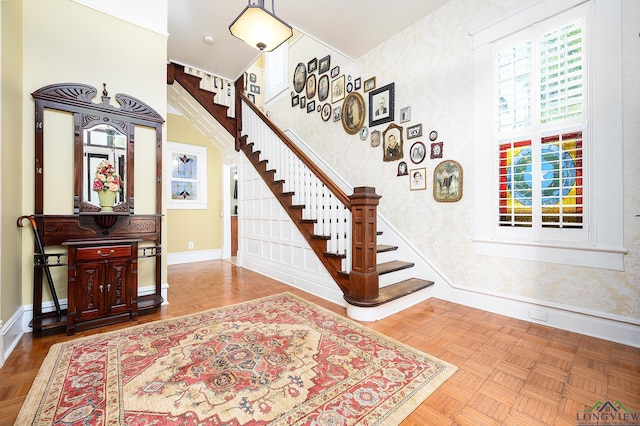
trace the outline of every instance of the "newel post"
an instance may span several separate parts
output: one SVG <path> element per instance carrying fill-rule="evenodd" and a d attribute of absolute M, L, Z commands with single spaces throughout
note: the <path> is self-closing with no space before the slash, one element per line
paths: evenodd
<path fill-rule="evenodd" d="M 376 266 L 377 238 L 377 206 L 381 197 L 375 193 L 375 187 L 356 187 L 350 197 L 352 209 L 352 270 L 350 274 L 349 294 L 345 295 L 345 299 L 365 300 L 377 297 L 379 293 L 378 278 L 379 278 Z"/>

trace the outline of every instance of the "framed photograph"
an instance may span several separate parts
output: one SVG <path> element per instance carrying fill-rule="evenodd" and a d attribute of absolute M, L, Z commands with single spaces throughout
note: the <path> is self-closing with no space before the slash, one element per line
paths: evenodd
<path fill-rule="evenodd" d="M 369 127 L 372 127 L 381 124 L 394 121 L 394 82 L 378 89 L 373 90 L 369 92 Z"/>
<path fill-rule="evenodd" d="M 423 136 L 422 135 L 422 124 L 416 124 L 418 125 L 411 126 L 407 128 L 407 139 L 411 139 L 419 137 Z"/>
<path fill-rule="evenodd" d="M 311 73 L 316 71 L 318 65 L 318 61 L 317 58 L 313 58 L 315 59 L 310 60 L 307 65 L 307 69 L 308 73 Z"/>
<path fill-rule="evenodd" d="M 421 163 L 424 159 L 426 155 L 426 150 L 425 145 L 421 142 L 416 142 L 411 146 L 410 153 L 410 157 L 411 161 L 415 164 L 417 164 Z"/>
<path fill-rule="evenodd" d="M 361 89 L 361 78 L 359 77 L 354 80 L 354 89 L 357 90 Z"/>
<path fill-rule="evenodd" d="M 306 95 L 307 99 L 310 99 L 314 97 L 316 93 L 316 74 L 312 74 L 308 76 L 306 84 Z"/>
<path fill-rule="evenodd" d="M 331 103 L 335 103 L 341 101 L 345 96 L 345 79 L 344 75 L 332 80 L 331 89 Z"/>
<path fill-rule="evenodd" d="M 254 84 L 250 84 L 250 92 L 258 94 L 260 94 L 260 86 Z"/>
<path fill-rule="evenodd" d="M 381 133 L 379 130 L 375 130 L 371 132 L 371 146 L 375 148 L 379 146 L 381 142 Z"/>
<path fill-rule="evenodd" d="M 347 93 L 351 93 L 353 90 L 353 84 L 352 82 L 348 82 L 346 86 L 346 89 Z"/>
<path fill-rule="evenodd" d="M 408 175 L 408 172 L 407 163 L 403 161 L 401 161 L 398 166 L 398 169 L 397 176 L 404 176 Z"/>
<path fill-rule="evenodd" d="M 307 101 L 306 110 L 307 108 L 307 113 L 314 112 L 315 110 L 315 100 L 310 100 L 312 101 Z"/>
<path fill-rule="evenodd" d="M 330 55 L 327 55 L 327 56 L 321 59 L 320 58 L 318 74 L 322 74 L 326 72 L 329 71 L 330 67 Z"/>
<path fill-rule="evenodd" d="M 306 107 L 306 98 L 305 96 L 301 96 L 300 98 L 299 105 L 301 109 L 307 108 Z"/>
<path fill-rule="evenodd" d="M 321 106 L 319 103 L 316 108 L 317 108 L 317 112 L 320 113 L 321 111 Z"/>
<path fill-rule="evenodd" d="M 335 78 L 339 75 L 340 71 L 340 70 L 339 66 L 335 66 L 335 67 L 331 69 L 331 74 L 330 72 L 331 78 Z"/>
<path fill-rule="evenodd" d="M 333 109 L 333 122 L 336 122 L 341 121 L 341 114 L 342 106 L 338 105 L 340 106 L 335 106 Z"/>
<path fill-rule="evenodd" d="M 443 142 L 439 142 L 435 143 L 431 143 L 431 150 L 430 157 L 431 159 L 442 158 L 443 152 Z"/>
<path fill-rule="evenodd" d="M 257 78 L 256 74 L 252 73 L 249 74 L 249 79 L 250 83 L 255 83 L 257 82 Z"/>
<path fill-rule="evenodd" d="M 439 202 L 454 202 L 458 201 L 462 198 L 463 188 L 463 171 L 461 166 L 458 162 L 451 160 L 446 160 L 437 165 L 434 171 L 433 191 L 434 199 Z"/>
<path fill-rule="evenodd" d="M 328 121 L 331 116 L 332 111 L 331 106 L 329 103 L 325 103 L 322 107 L 321 112 L 321 116 L 323 121 Z"/>
<path fill-rule="evenodd" d="M 409 106 L 400 109 L 400 121 L 401 123 L 410 121 L 411 119 L 411 107 Z"/>
<path fill-rule="evenodd" d="M 318 83 L 318 90 L 317 88 L 319 102 L 320 101 L 324 101 L 328 98 L 329 90 L 329 79 L 328 75 L 324 75 L 319 78 Z"/>
<path fill-rule="evenodd" d="M 302 92 L 305 86 L 307 77 L 307 73 L 305 64 L 299 62 L 294 71 L 293 80 L 293 86 L 294 90 L 298 93 Z"/>
<path fill-rule="evenodd" d="M 395 161 L 403 158 L 403 148 L 402 127 L 392 122 L 382 134 L 383 138 L 382 142 L 383 144 L 383 161 Z"/>
<path fill-rule="evenodd" d="M 342 108 L 342 121 L 343 127 L 347 133 L 352 135 L 358 133 L 364 124 L 366 115 L 365 102 L 363 97 L 358 92 L 353 92 L 346 96 Z"/>
<path fill-rule="evenodd" d="M 417 169 L 412 169 L 409 171 L 410 181 L 410 190 L 426 190 L 426 168 L 419 168 Z"/>
<path fill-rule="evenodd" d="M 364 92 L 367 92 L 372 90 L 375 89 L 376 85 L 376 77 L 372 77 L 364 82 Z"/>
<path fill-rule="evenodd" d="M 300 96 L 296 95 L 292 97 L 291 102 L 291 106 L 294 107 L 298 106 L 299 102 L 299 97 Z"/>
<path fill-rule="evenodd" d="M 364 141 L 368 138 L 369 134 L 368 127 L 364 126 L 363 126 L 360 131 L 359 134 L 360 134 L 360 138 L 363 142 Z"/>
<path fill-rule="evenodd" d="M 251 102 L 255 103 L 255 95 L 251 93 L 250 92 L 247 96 Z"/>
<path fill-rule="evenodd" d="M 429 134 L 429 138 L 431 141 L 435 141 L 438 137 L 438 132 L 436 130 L 432 130 Z"/>

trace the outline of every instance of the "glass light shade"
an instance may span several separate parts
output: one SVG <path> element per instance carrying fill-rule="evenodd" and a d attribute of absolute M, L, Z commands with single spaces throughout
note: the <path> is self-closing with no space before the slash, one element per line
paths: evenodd
<path fill-rule="evenodd" d="M 232 23 L 229 28 L 232 35 L 242 40 L 248 44 L 260 50 L 271 51 L 288 39 L 293 35 L 292 28 L 287 24 L 263 8 L 258 5 L 249 5 L 245 9 Z"/>

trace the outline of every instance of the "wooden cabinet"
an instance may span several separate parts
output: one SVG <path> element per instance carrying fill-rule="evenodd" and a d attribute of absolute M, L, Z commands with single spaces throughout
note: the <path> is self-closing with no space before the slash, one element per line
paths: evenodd
<path fill-rule="evenodd" d="M 237 255 L 238 247 L 238 218 L 236 215 L 232 216 L 231 217 L 231 253 L 232 257 Z"/>
<path fill-rule="evenodd" d="M 63 243 L 68 247 L 68 301 L 67 334 L 74 334 L 76 330 L 80 330 L 125 320 L 137 318 L 137 250 L 138 240 L 92 240 Z"/>

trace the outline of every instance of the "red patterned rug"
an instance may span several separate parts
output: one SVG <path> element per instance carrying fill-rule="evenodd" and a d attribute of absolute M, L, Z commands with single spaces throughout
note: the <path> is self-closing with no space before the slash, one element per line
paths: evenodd
<path fill-rule="evenodd" d="M 381 335 L 325 309 L 290 294 L 278 295 L 178 318 L 140 325 L 117 331 L 82 338 L 54 345 L 47 356 L 20 412 L 16 424 L 51 425 L 55 424 L 74 425 L 343 425 L 354 424 L 397 425 L 455 371 L 456 367 Z"/>

